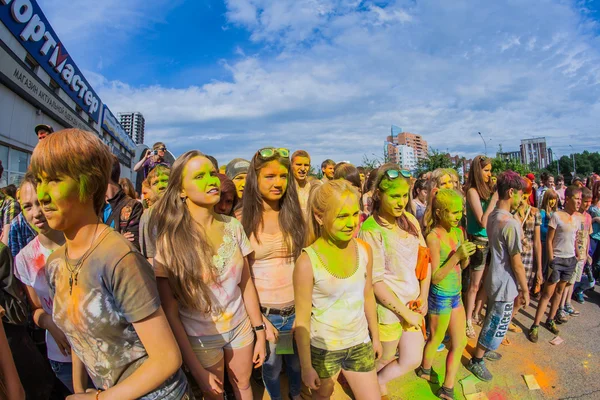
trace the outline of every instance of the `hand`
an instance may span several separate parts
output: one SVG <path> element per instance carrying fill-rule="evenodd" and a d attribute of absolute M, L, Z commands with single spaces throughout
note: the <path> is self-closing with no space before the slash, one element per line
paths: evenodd
<path fill-rule="evenodd" d="M 464 243 L 457 249 L 456 253 L 460 260 L 465 260 L 475 253 L 476 249 L 476 245 L 473 243 L 468 241 Z"/>
<path fill-rule="evenodd" d="M 406 322 L 412 326 L 418 327 L 423 325 L 424 317 L 420 314 L 416 312 L 412 311 L 409 310 L 406 316 L 403 316 L 403 318 Z"/>
<path fill-rule="evenodd" d="M 74 394 L 67 397 L 66 400 L 91 400 L 89 399 L 95 400 L 97 391 L 92 389 L 87 389 L 85 393 Z"/>
<path fill-rule="evenodd" d="M 71 350 L 70 345 L 67 339 L 65 334 L 54 324 L 48 328 L 48 331 L 54 339 L 57 344 L 59 349 L 62 354 L 66 357 L 71 355 Z"/>
<path fill-rule="evenodd" d="M 530 299 L 529 291 L 526 289 L 520 291 L 520 295 L 522 300 L 523 308 L 529 307 Z"/>
<path fill-rule="evenodd" d="M 375 356 L 375 360 L 379 360 L 382 356 L 383 352 L 383 349 L 380 340 L 377 340 L 372 343 Z"/>
<path fill-rule="evenodd" d="M 316 370 L 312 367 L 309 368 L 301 368 L 302 381 L 307 387 L 313 390 L 318 390 L 320 386 L 321 382 Z"/>
<path fill-rule="evenodd" d="M 149 148 L 147 151 L 146 149 L 145 158 L 146 159 L 147 159 L 151 157 L 152 156 L 152 152 Z"/>
<path fill-rule="evenodd" d="M 417 304 L 421 304 L 420 305 L 415 311 L 422 315 L 422 316 L 426 316 L 428 311 L 428 300 L 426 296 L 424 297 L 419 296 L 417 299 Z"/>
<path fill-rule="evenodd" d="M 267 318 L 263 316 L 263 322 L 265 325 L 265 330 L 266 340 L 270 342 L 276 343 L 278 341 L 279 335 L 279 331 L 274 326 Z"/>
<path fill-rule="evenodd" d="M 265 337 L 261 338 L 262 335 L 258 335 L 257 339 L 254 346 L 253 361 L 255 369 L 261 367 L 265 361 L 266 355 L 266 344 Z"/>
<path fill-rule="evenodd" d="M 135 241 L 134 240 L 134 234 L 131 232 L 123 232 L 122 234 L 125 238 L 131 242 Z"/>
<path fill-rule="evenodd" d="M 586 261 L 587 265 L 591 265 L 593 264 L 593 260 L 591 256 L 587 255 L 587 257 Z"/>
<path fill-rule="evenodd" d="M 216 375 L 212 373 L 207 370 L 203 370 L 196 377 L 196 374 L 193 374 L 196 381 L 200 387 L 203 393 L 212 394 L 223 394 L 223 385 L 221 381 Z"/>

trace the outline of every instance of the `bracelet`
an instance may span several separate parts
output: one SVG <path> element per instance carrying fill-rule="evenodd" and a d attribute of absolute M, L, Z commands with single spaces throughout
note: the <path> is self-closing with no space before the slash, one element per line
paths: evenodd
<path fill-rule="evenodd" d="M 102 391 L 103 390 L 98 389 L 96 395 L 95 399 L 98 400 L 99 400 L 99 396 Z"/>
<path fill-rule="evenodd" d="M 256 326 L 253 327 L 253 329 L 255 332 L 262 331 L 266 329 L 266 326 L 263 322 L 263 324 Z"/>

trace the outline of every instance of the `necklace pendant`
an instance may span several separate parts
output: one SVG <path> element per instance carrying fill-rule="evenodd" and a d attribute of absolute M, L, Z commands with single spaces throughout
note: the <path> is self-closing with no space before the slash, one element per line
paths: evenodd
<path fill-rule="evenodd" d="M 69 286 L 70 290 L 69 291 L 69 295 L 73 294 L 72 293 L 73 283 L 73 276 L 70 276 L 69 279 Z"/>

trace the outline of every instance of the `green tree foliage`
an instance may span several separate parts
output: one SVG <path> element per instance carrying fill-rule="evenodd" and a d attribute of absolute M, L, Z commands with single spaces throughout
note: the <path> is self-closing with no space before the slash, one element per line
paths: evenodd
<path fill-rule="evenodd" d="M 417 165 L 417 175 L 425 172 L 432 171 L 438 168 L 453 168 L 455 167 L 447 153 L 440 153 L 438 150 L 432 149 L 429 154 L 428 157 L 420 160 Z"/>
<path fill-rule="evenodd" d="M 500 173 L 507 170 L 511 170 L 518 173 L 523 176 L 531 172 L 533 172 L 530 166 L 525 165 L 515 160 L 505 160 L 501 158 L 497 157 L 492 159 L 492 171 L 496 174 Z"/>

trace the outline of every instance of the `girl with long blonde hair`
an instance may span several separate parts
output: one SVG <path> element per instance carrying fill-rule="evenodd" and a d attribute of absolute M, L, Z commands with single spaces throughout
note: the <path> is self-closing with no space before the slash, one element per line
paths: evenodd
<path fill-rule="evenodd" d="M 348 382 L 355 398 L 359 400 L 380 400 L 375 363 L 382 353 L 377 326 L 376 305 L 371 282 L 372 270 L 372 252 L 368 244 L 354 237 L 359 221 L 360 208 L 358 191 L 346 180 L 332 180 L 312 188 L 309 200 L 308 245 L 297 261 L 293 276 L 296 311 L 296 337 L 302 370 L 302 379 L 305 385 L 311 389 L 315 399 L 327 399 L 332 395 L 335 381 L 341 371 Z"/>
<path fill-rule="evenodd" d="M 155 207 L 151 220 L 151 231 L 157 231 L 157 252 L 154 262 L 161 301 L 182 353 L 183 359 L 195 381 L 199 384 L 205 398 L 222 399 L 224 372 L 226 366 L 236 399 L 252 399 L 250 380 L 253 365 L 259 368 L 265 357 L 265 333 L 255 288 L 251 278 L 247 257 L 252 251 L 249 241 L 240 223 L 235 218 L 215 213 L 214 206 L 220 201 L 220 182 L 212 162 L 200 152 L 194 150 L 181 155 L 173 165 L 166 191 Z"/>

